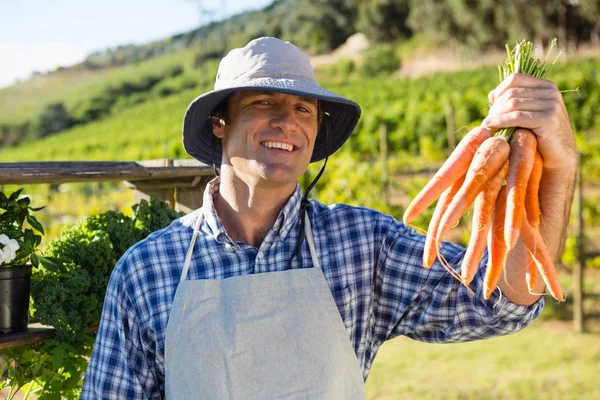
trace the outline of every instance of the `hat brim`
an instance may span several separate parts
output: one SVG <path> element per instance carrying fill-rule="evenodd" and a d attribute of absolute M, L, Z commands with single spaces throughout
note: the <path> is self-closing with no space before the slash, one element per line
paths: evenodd
<path fill-rule="evenodd" d="M 312 82 L 300 79 L 289 79 L 255 78 L 231 87 L 221 88 L 201 95 L 192 101 L 185 114 L 183 128 L 183 145 L 186 152 L 194 158 L 205 164 L 220 166 L 222 153 L 220 139 L 215 136 L 212 131 L 212 125 L 209 119 L 216 107 L 232 93 L 241 90 L 265 90 L 312 98 L 320 100 L 323 112 L 323 118 L 319 128 L 312 156 L 311 163 L 324 159 L 339 149 L 350 136 L 359 120 L 361 112 L 360 106 L 355 102 L 323 88 Z"/>

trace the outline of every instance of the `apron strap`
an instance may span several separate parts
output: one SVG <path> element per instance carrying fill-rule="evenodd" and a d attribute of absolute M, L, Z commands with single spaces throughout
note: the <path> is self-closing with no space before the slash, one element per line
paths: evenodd
<path fill-rule="evenodd" d="M 191 264 L 191 259 L 193 252 L 194 247 L 199 233 L 199 228 L 204 218 L 204 214 L 203 209 L 200 209 L 200 214 L 197 219 L 194 225 L 194 230 L 192 239 L 187 251 L 183 269 L 180 279 L 180 281 L 186 280 L 190 264 Z"/>
<path fill-rule="evenodd" d="M 305 222 L 306 228 L 305 233 L 310 252 L 311 258 L 313 262 L 314 267 L 320 269 L 321 269 L 317 256 L 317 253 L 315 248 L 314 241 L 312 233 L 312 230 L 308 216 L 307 212 L 305 215 Z"/>
<path fill-rule="evenodd" d="M 194 225 L 194 230 L 192 239 L 187 251 L 183 269 L 180 279 L 180 281 L 186 280 L 191 262 L 193 251 L 199 232 L 199 228 L 204 218 L 204 213 L 202 208 L 200 214 L 197 219 Z M 307 228 L 305 232 L 306 237 L 309 248 L 312 261 L 315 268 L 321 269 L 319 261 L 318 261 L 316 249 L 314 243 L 310 221 L 307 214 L 305 214 L 305 223 Z"/>

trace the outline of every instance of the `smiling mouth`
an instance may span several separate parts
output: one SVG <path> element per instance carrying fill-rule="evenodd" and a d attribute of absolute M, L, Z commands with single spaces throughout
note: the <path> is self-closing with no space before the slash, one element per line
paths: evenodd
<path fill-rule="evenodd" d="M 285 150 L 289 152 L 291 152 L 297 148 L 293 145 L 279 142 L 268 141 L 264 141 L 266 142 L 261 142 L 261 145 L 268 148 Z"/>

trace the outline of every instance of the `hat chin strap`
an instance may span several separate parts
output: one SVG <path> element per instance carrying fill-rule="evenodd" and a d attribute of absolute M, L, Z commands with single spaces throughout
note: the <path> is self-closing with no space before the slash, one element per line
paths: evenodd
<path fill-rule="evenodd" d="M 212 150 L 211 148 L 212 153 L 211 155 L 213 170 L 215 177 L 219 177 L 219 172 L 217 169 L 217 165 L 218 161 L 216 157 L 216 140 L 217 140 L 216 136 L 213 131 L 212 136 Z M 212 116 L 208 118 L 208 122 L 210 129 L 211 133 L 212 131 L 212 121 L 213 117 Z"/>
<path fill-rule="evenodd" d="M 303 268 L 303 262 L 300 251 L 305 238 L 305 219 L 306 213 L 310 205 L 308 198 L 309 194 L 323 174 L 326 167 L 329 155 L 327 156 L 319 172 L 312 182 L 307 187 L 302 197 L 300 207 L 300 225 L 299 236 L 297 244 L 290 260 L 290 263 L 297 256 L 301 268 Z M 325 131 L 327 147 L 327 154 L 329 154 L 330 145 L 329 124 L 325 123 Z"/>

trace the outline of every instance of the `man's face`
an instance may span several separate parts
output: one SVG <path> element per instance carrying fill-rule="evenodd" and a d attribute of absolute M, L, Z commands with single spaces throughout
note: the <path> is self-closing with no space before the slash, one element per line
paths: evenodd
<path fill-rule="evenodd" d="M 230 165 L 234 173 L 247 183 L 276 186 L 295 183 L 306 170 L 311 158 L 318 129 L 318 111 L 317 100 L 274 92 L 252 91 L 240 91 L 233 94 L 229 99 L 228 118 L 226 125 L 213 124 L 213 133 L 222 139 L 222 165 Z"/>

